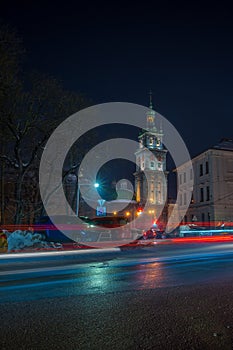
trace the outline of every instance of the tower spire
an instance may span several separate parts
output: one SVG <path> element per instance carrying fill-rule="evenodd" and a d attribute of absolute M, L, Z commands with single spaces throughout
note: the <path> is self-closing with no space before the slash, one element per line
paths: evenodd
<path fill-rule="evenodd" d="M 163 131 L 163 127 L 162 120 L 160 120 L 160 130 L 161 134 Z"/>
<path fill-rule="evenodd" d="M 152 109 L 153 109 L 152 96 L 153 95 L 151 90 L 150 88 L 149 95 L 149 108 Z"/>
<path fill-rule="evenodd" d="M 152 96 L 152 92 L 150 89 L 149 94 L 149 110 L 147 112 L 147 129 L 151 130 L 156 131 L 155 120 L 155 111 L 153 109 Z"/>

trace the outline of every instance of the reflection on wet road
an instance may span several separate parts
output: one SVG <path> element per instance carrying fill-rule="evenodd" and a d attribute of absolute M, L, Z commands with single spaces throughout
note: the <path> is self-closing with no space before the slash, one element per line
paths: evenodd
<path fill-rule="evenodd" d="M 152 289 L 179 285 L 196 284 L 224 279 L 233 276 L 233 253 L 231 253 L 232 247 L 228 246 L 221 248 L 221 256 L 214 253 L 209 254 L 207 245 L 200 255 L 200 250 L 195 252 L 199 254 L 187 254 L 187 250 L 183 250 L 186 254 L 175 255 L 170 253 L 164 256 L 153 256 L 153 248 L 149 251 L 143 251 L 133 255 L 126 252 L 105 261 L 87 262 L 80 264 L 74 264 L 55 266 L 49 266 L 15 269 L 0 272 L 0 280 L 1 284 L 0 293 L 0 302 L 34 300 L 44 298 L 51 298 L 63 296 L 96 294 L 133 290 Z"/>

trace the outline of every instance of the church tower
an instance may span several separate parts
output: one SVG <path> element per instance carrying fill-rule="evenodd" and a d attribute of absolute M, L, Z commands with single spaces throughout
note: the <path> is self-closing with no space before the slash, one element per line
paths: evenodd
<path fill-rule="evenodd" d="M 154 218 L 156 218 L 158 213 L 165 205 L 167 198 L 167 183 L 166 158 L 167 150 L 164 149 L 163 142 L 163 132 L 161 124 L 157 130 L 156 121 L 156 114 L 153 109 L 152 100 L 152 94 L 150 91 L 150 101 L 149 108 L 146 114 L 146 129 L 143 129 L 138 138 L 139 142 L 139 147 L 135 153 L 136 159 L 135 185 L 136 195 L 136 200 L 142 207 L 147 203 L 148 205 L 146 210 L 150 213 L 154 213 Z"/>

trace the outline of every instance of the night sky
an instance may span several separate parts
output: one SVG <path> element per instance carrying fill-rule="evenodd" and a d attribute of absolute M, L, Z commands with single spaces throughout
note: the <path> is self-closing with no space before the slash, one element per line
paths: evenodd
<path fill-rule="evenodd" d="M 148 91 L 152 89 L 155 110 L 162 114 L 177 128 L 193 155 L 217 143 L 223 137 L 232 138 L 233 115 L 233 101 L 232 97 L 233 79 L 233 12 L 225 2 L 212 3 L 187 1 L 183 3 L 174 1 L 153 2 L 153 6 L 145 2 L 139 4 L 126 2 L 89 2 L 84 3 L 79 1 L 47 4 L 42 2 L 26 1 L 6 2 L 1 5 L 0 18 L 16 27 L 20 36 L 23 38 L 26 51 L 25 69 L 31 69 L 50 74 L 63 81 L 64 86 L 68 89 L 83 93 L 96 104 L 104 102 L 119 101 L 148 105 Z"/>

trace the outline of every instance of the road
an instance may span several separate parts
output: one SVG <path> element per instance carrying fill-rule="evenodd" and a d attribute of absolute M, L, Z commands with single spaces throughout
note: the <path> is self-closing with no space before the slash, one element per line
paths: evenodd
<path fill-rule="evenodd" d="M 155 338 L 158 350 L 158 341 L 164 350 L 165 343 L 172 348 L 182 349 L 182 344 L 176 342 L 176 335 L 170 330 L 175 338 L 171 340 L 161 329 L 171 322 L 170 317 L 174 317 L 181 325 L 184 317 L 181 304 L 177 315 L 178 296 L 182 294 L 181 300 L 196 291 L 197 294 L 206 292 L 208 288 L 221 290 L 221 286 L 232 280 L 233 272 L 233 242 L 221 243 L 163 244 L 159 242 L 153 246 L 123 251 L 118 250 L 62 253 L 12 256 L 7 260 L 1 255 L 0 283 L 1 281 L 0 297 L 1 311 L 0 324 L 2 328 L 0 343 L 2 349 L 40 349 L 48 347 L 58 349 L 154 349 Z M 212 348 L 230 348 L 231 338 L 229 336 L 219 338 L 217 343 L 211 344 Z M 203 344 L 192 338 L 192 334 L 185 340 L 195 348 L 208 349 L 206 339 Z M 193 298 L 188 301 L 187 308 L 192 307 L 192 313 L 196 312 L 193 308 L 200 301 Z M 167 309 L 161 309 L 161 305 L 170 305 L 170 315 Z M 148 336 L 148 329 L 155 329 Z M 155 313 L 150 312 L 156 307 L 156 322 Z M 159 333 L 156 325 L 159 319 Z M 140 338 L 139 345 L 135 336 Z M 179 317 L 180 311 L 182 315 L 182 321 Z M 184 326 L 179 332 L 184 332 Z M 155 330 L 158 334 L 153 336 Z M 201 293 L 199 288 L 204 288 Z M 176 302 L 172 303 L 174 297 Z M 220 301 L 216 299 L 215 304 Z M 145 330 L 143 324 L 147 325 Z"/>

